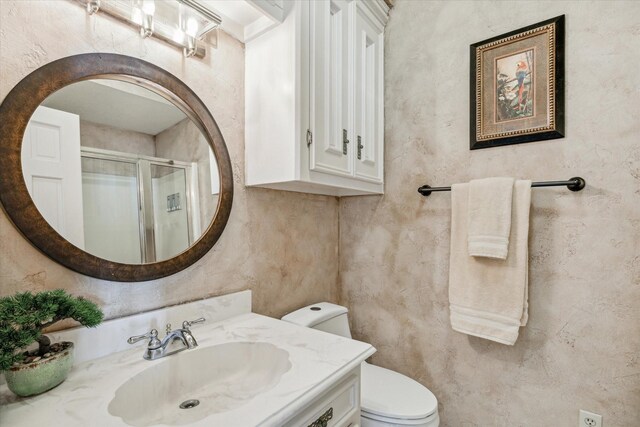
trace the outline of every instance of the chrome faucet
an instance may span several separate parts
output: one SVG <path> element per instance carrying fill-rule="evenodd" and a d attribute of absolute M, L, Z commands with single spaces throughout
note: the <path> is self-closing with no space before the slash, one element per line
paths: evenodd
<path fill-rule="evenodd" d="M 201 318 L 191 321 L 184 321 L 181 329 L 171 330 L 171 324 L 166 324 L 166 336 L 161 340 L 158 339 L 158 332 L 155 328 L 146 334 L 130 337 L 127 341 L 130 345 L 145 339 L 149 339 L 143 358 L 147 360 L 155 360 L 163 357 L 168 356 L 187 349 L 192 349 L 198 346 L 197 342 L 190 330 L 191 325 L 204 322 L 205 318 Z M 169 350 L 169 349 L 175 341 L 179 341 L 180 347 Z"/>

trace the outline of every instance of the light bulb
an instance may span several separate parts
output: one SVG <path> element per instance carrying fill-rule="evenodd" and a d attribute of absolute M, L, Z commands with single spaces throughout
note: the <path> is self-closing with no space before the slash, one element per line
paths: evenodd
<path fill-rule="evenodd" d="M 134 23 L 138 25 L 142 25 L 142 21 L 143 21 L 142 17 L 143 15 L 142 10 L 138 7 L 133 7 L 132 10 L 132 14 L 131 19 Z"/>
<path fill-rule="evenodd" d="M 198 30 L 198 23 L 196 19 L 192 17 L 191 17 L 187 19 L 186 28 L 186 32 L 189 36 L 194 37 L 196 37 Z"/>
<path fill-rule="evenodd" d="M 147 15 L 153 15 L 155 11 L 155 1 L 153 0 L 144 0 L 142 4 L 142 11 Z"/>
<path fill-rule="evenodd" d="M 174 31 L 172 39 L 177 43 L 179 44 L 183 44 L 184 42 L 185 33 L 179 28 L 176 28 Z"/>

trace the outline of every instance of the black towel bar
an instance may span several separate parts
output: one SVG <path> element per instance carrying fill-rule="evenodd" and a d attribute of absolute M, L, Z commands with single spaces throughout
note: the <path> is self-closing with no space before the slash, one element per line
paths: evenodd
<path fill-rule="evenodd" d="M 586 186 L 586 182 L 583 178 L 579 177 L 573 177 L 566 181 L 552 181 L 532 182 L 532 187 L 542 187 L 565 186 L 570 190 L 575 192 L 580 191 Z M 429 196 L 432 192 L 451 191 L 451 187 L 432 187 L 428 185 L 424 185 L 418 188 L 419 193 L 424 196 Z"/>

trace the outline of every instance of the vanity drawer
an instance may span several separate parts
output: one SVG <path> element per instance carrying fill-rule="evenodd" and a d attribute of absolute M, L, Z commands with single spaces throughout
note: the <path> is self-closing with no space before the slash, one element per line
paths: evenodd
<path fill-rule="evenodd" d="M 293 420 L 286 424 L 287 427 L 345 427 L 349 426 L 354 427 L 359 423 L 360 411 L 360 380 L 359 373 L 357 370 L 347 375 L 346 379 L 328 391 L 299 414 L 295 416 Z"/>

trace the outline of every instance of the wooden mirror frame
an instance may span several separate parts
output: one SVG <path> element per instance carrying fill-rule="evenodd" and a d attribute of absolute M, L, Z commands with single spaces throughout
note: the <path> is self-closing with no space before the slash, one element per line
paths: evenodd
<path fill-rule="evenodd" d="M 174 274 L 193 264 L 210 250 L 223 232 L 231 211 L 233 196 L 233 172 L 225 141 L 213 117 L 204 104 L 190 88 L 174 75 L 146 61 L 123 55 L 104 53 L 89 53 L 62 58 L 40 67 L 21 80 L 8 94 L 0 106 L 0 200 L 7 215 L 20 232 L 38 249 L 55 261 L 79 273 L 104 280 L 128 282 L 153 280 Z M 21 152 L 23 136 L 31 117 L 39 105 L 52 93 L 70 84 L 91 79 L 113 79 L 138 84 L 166 98 L 183 111 L 198 127 L 212 148 L 217 160 L 220 180 L 220 190 L 217 209 L 212 222 L 200 238 L 185 251 L 167 260 L 145 264 L 125 264 L 102 259 L 73 245 L 52 228 L 39 212 L 28 191 L 22 171 Z"/>

